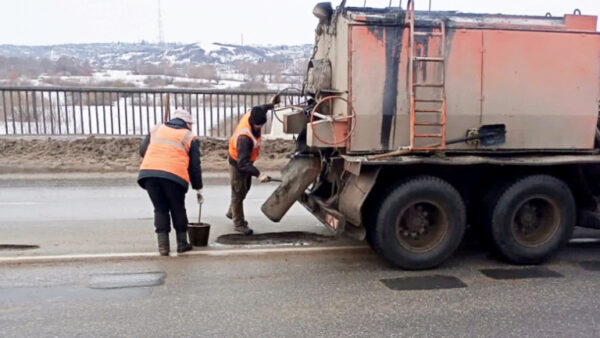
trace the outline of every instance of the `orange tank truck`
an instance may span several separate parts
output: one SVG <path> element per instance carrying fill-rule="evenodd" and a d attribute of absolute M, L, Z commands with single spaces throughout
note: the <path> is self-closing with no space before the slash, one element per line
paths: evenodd
<path fill-rule="evenodd" d="M 543 262 L 569 240 L 576 225 L 600 229 L 600 211 L 597 207 L 600 190 L 600 131 L 598 124 L 600 89 L 600 35 L 596 30 L 598 17 L 582 15 L 578 12 L 560 17 L 471 14 L 455 12 L 415 11 L 412 0 L 403 8 L 347 7 L 344 1 L 334 9 L 330 3 L 318 3 L 313 12 L 318 19 L 314 53 L 310 60 L 303 88 L 305 103 L 280 109 L 286 133 L 298 134 L 298 150 L 282 173 L 283 182 L 263 206 L 263 212 L 271 219 L 278 222 L 296 200 L 334 232 L 366 240 L 381 257 L 400 268 L 423 269 L 438 266 L 454 253 L 466 231 L 473 231 L 496 254 L 515 264 L 533 264 Z"/>

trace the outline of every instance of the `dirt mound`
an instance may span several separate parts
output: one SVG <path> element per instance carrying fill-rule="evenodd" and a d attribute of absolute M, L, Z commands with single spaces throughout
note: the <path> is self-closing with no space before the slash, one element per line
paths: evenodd
<path fill-rule="evenodd" d="M 139 155 L 139 147 L 143 138 L 125 138 L 121 137 L 111 138 L 90 136 L 86 138 L 70 139 L 0 139 L 0 173 L 39 172 L 134 172 L 138 170 L 141 159 Z M 285 155 L 291 153 L 294 147 L 294 142 L 285 140 L 265 140 L 261 149 L 261 156 L 256 164 L 259 169 L 269 171 L 279 170 L 287 161 Z M 228 140 L 201 138 L 202 167 L 206 171 L 227 171 L 227 162 Z"/>

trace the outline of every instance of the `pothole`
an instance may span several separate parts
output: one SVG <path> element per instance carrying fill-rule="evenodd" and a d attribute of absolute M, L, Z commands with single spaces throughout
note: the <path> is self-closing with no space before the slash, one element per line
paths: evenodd
<path fill-rule="evenodd" d="M 306 232 L 275 232 L 271 233 L 266 233 L 250 235 L 249 236 L 240 234 L 228 234 L 217 237 L 216 243 L 227 245 L 306 245 L 331 241 L 335 237 Z"/>
<path fill-rule="evenodd" d="M 3 250 L 26 250 L 39 249 L 39 246 L 37 245 L 31 245 L 13 244 L 0 244 L 0 251 Z"/>

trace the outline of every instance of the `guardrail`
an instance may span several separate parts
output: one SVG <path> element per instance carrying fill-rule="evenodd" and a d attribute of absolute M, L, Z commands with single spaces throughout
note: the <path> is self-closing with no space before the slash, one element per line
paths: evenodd
<path fill-rule="evenodd" d="M 146 135 L 152 126 L 164 122 L 165 104 L 169 95 L 170 111 L 180 108 L 190 111 L 194 120 L 193 130 L 198 136 L 228 137 L 232 134 L 240 117 L 253 106 L 266 103 L 277 91 L 213 90 L 137 88 L 86 88 L 64 87 L 14 87 L 0 86 L 0 135 L 108 135 L 113 136 Z M 289 104 L 297 104 L 301 99 L 297 91 L 286 91 L 282 97 L 282 102 Z M 266 133 L 271 124 L 267 122 Z M 273 117 L 271 112 L 270 121 Z"/>

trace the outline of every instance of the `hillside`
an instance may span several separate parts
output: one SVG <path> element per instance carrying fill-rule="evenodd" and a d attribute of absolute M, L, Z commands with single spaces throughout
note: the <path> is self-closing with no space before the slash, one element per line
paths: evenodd
<path fill-rule="evenodd" d="M 312 45 L 282 46 L 248 46 L 214 43 L 177 44 L 173 43 L 159 44 L 137 43 L 104 43 L 102 44 L 75 44 L 44 46 L 26 46 L 0 45 L 0 83 L 5 84 L 28 85 L 87 85 L 121 86 L 228 88 L 245 87 L 252 89 L 280 88 L 292 85 L 297 86 L 302 81 L 306 64 L 312 52 Z"/>

